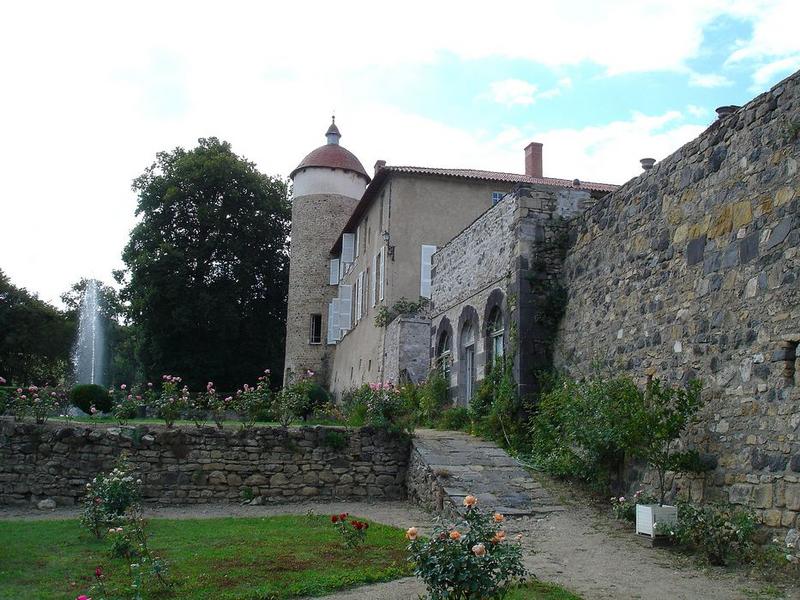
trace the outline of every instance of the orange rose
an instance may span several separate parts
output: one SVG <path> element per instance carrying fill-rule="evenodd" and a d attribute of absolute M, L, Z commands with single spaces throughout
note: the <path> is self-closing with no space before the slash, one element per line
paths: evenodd
<path fill-rule="evenodd" d="M 506 535 L 504 531 L 498 531 L 494 536 L 491 541 L 495 544 L 505 541 Z"/>
<path fill-rule="evenodd" d="M 472 495 L 467 495 L 464 499 L 463 503 L 465 507 L 471 508 L 476 505 L 478 501 L 476 497 Z"/>
<path fill-rule="evenodd" d="M 418 531 L 416 527 L 410 527 L 406 532 L 405 536 L 408 540 L 412 541 L 416 540 L 416 539 L 418 535 Z"/>
<path fill-rule="evenodd" d="M 449 534 L 450 539 L 456 541 L 460 540 L 461 536 L 460 531 L 459 533 L 456 529 Z"/>
<path fill-rule="evenodd" d="M 486 554 L 486 550 L 484 544 L 480 543 L 479 543 L 472 547 L 472 551 L 476 556 L 481 557 L 485 555 Z"/>
<path fill-rule="evenodd" d="M 499 513 L 495 513 L 493 516 L 493 518 L 494 522 L 499 523 L 504 521 L 504 517 L 503 515 Z"/>

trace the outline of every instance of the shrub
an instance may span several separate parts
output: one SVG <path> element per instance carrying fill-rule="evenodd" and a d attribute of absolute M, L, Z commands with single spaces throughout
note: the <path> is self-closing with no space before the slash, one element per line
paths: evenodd
<path fill-rule="evenodd" d="M 437 427 L 441 429 L 460 431 L 468 429 L 470 424 L 470 416 L 467 408 L 461 407 L 451 407 L 443 411 L 439 420 L 438 419 Z"/>
<path fill-rule="evenodd" d="M 630 497 L 620 496 L 612 496 L 611 503 L 612 512 L 617 519 L 624 520 L 631 522 L 635 522 L 636 514 L 636 504 L 652 504 L 656 502 L 656 498 L 650 495 L 645 494 L 643 488 L 636 491 L 634 495 Z"/>
<path fill-rule="evenodd" d="M 390 309 L 383 304 L 378 308 L 374 322 L 377 327 L 386 327 L 397 317 L 403 315 L 413 315 L 418 313 L 428 306 L 429 302 L 427 298 L 420 297 L 419 301 L 415 302 L 409 300 L 403 297 L 398 300 Z"/>
<path fill-rule="evenodd" d="M 188 408 L 189 404 L 190 396 L 187 386 L 179 387 L 182 380 L 180 377 L 165 374 L 162 378 L 162 389 L 161 394 L 155 401 L 156 414 L 160 418 L 164 420 L 167 427 L 171 428 L 176 420 L 180 417 L 181 413 Z"/>
<path fill-rule="evenodd" d="M 715 505 L 711 504 L 699 507 L 688 504 L 680 504 L 678 524 L 666 528 L 660 527 L 658 531 L 667 535 L 674 541 L 700 553 L 704 560 L 715 565 L 726 565 L 732 560 L 748 560 L 753 547 L 753 535 L 758 527 L 755 515 L 750 511 L 724 504 Z"/>
<path fill-rule="evenodd" d="M 331 516 L 331 521 L 337 531 L 342 537 L 346 546 L 351 549 L 354 549 L 366 542 L 366 533 L 369 527 L 368 522 L 353 519 L 349 519 L 349 513 L 344 513 Z"/>
<path fill-rule="evenodd" d="M 330 395 L 318 384 L 312 379 L 314 372 L 310 370 L 284 388 L 280 397 L 276 399 L 277 404 L 272 409 L 279 421 L 284 420 L 287 426 L 292 418 L 299 418 L 305 421 L 317 411 L 329 403 Z"/>
<path fill-rule="evenodd" d="M 73 404 L 85 413 L 91 414 L 91 407 L 94 406 L 97 411 L 105 413 L 110 412 L 113 406 L 111 397 L 108 392 L 104 387 L 94 384 L 80 384 L 73 386 L 70 392 L 70 399 Z"/>
<path fill-rule="evenodd" d="M 431 600 L 457 599 L 462 600 L 486 600 L 503 598 L 511 587 L 523 581 L 528 575 L 522 561 L 522 552 L 519 543 L 512 543 L 506 540 L 505 532 L 499 529 L 503 520 L 502 515 L 485 513 L 476 507 L 476 498 L 467 495 L 465 502 L 467 509 L 462 521 L 448 528 L 440 524 L 436 526 L 430 539 L 424 540 L 419 537 L 416 528 L 412 527 L 407 531 L 409 559 L 415 566 L 415 574 L 425 582 Z"/>
<path fill-rule="evenodd" d="M 122 384 L 118 390 L 112 386 L 109 391 L 114 403 L 112 413 L 119 424 L 123 425 L 127 423 L 129 419 L 136 417 L 138 407 L 140 406 L 142 400 L 142 396 L 128 389 L 126 384 Z"/>
<path fill-rule="evenodd" d="M 353 389 L 345 393 L 342 398 L 342 405 L 345 417 L 348 424 L 355 427 L 359 427 L 365 425 L 367 420 L 367 398 L 371 393 L 369 386 L 365 385 L 358 388 Z"/>
<path fill-rule="evenodd" d="M 536 412 L 531 421 L 530 434 L 533 462 L 555 476 L 581 479 L 600 489 L 607 489 L 612 480 L 619 477 L 626 455 L 631 456 L 640 443 L 643 429 L 644 397 L 631 378 L 621 377 L 607 379 L 595 378 L 580 382 L 565 378 L 556 377 L 549 382 L 549 389 L 541 395 Z"/>
<path fill-rule="evenodd" d="M 242 390 L 237 390 L 234 402 L 234 406 L 239 415 L 242 426 L 245 429 L 252 428 L 257 420 L 266 418 L 270 411 L 271 395 L 269 384 L 269 371 L 266 371 L 264 376 L 259 377 L 256 387 L 252 388 L 249 385 L 245 384 Z"/>
<path fill-rule="evenodd" d="M 448 383 L 439 369 L 435 368 L 430 371 L 426 380 L 419 385 L 417 396 L 418 396 L 416 412 L 417 412 L 416 418 L 419 423 L 426 426 L 433 426 L 439 418 L 445 406 L 449 403 L 448 396 Z"/>
<path fill-rule="evenodd" d="M 701 468 L 696 452 L 675 452 L 673 442 L 678 439 L 691 422 L 701 405 L 701 385 L 699 381 L 691 381 L 685 389 L 665 386 L 658 380 L 650 380 L 647 384 L 641 405 L 642 413 L 638 417 L 641 421 L 641 430 L 637 446 L 633 451 L 638 457 L 643 458 L 657 471 L 660 504 L 664 503 L 666 490 L 665 477 L 667 471 L 680 472 Z"/>
<path fill-rule="evenodd" d="M 96 476 L 91 482 L 86 484 L 86 494 L 84 498 L 81 524 L 99 538 L 104 535 L 108 527 L 117 525 L 127 510 L 140 502 L 141 492 L 141 480 L 135 477 L 130 466 L 124 457 L 120 457 L 114 469 L 106 475 L 102 473 Z"/>
<path fill-rule="evenodd" d="M 470 400 L 470 416 L 475 424 L 475 432 L 490 438 L 507 447 L 515 448 L 519 450 L 528 447 L 526 432 L 522 424 L 526 421 L 523 414 L 523 402 L 517 392 L 517 387 L 513 374 L 513 356 L 507 356 L 491 366 L 476 393 Z"/>

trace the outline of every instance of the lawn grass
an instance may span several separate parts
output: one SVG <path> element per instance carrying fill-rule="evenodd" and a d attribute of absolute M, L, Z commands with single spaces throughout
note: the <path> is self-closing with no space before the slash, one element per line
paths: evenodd
<path fill-rule="evenodd" d="M 173 591 L 167 594 L 150 587 L 144 598 L 203 599 L 280 599 L 308 595 L 320 595 L 354 585 L 388 580 L 412 574 L 406 559 L 405 542 L 402 530 L 378 524 L 370 524 L 366 545 L 359 550 L 348 550 L 326 516 L 277 516 L 279 517 L 181 520 L 154 519 L 150 522 L 151 548 L 170 562 L 170 577 L 175 583 Z M 104 569 L 110 598 L 126 597 L 130 581 L 124 560 L 109 558 L 107 540 L 97 540 L 81 529 L 76 519 L 47 521 L 0 521 L 0 598 L 24 598 L 28 600 L 74 600 L 79 593 L 87 593 L 94 582 L 94 570 L 98 565 Z"/>
<path fill-rule="evenodd" d="M 533 581 L 526 585 L 516 589 L 509 593 L 505 600 L 582 600 L 580 597 L 567 590 L 556 585 L 538 581 Z"/>

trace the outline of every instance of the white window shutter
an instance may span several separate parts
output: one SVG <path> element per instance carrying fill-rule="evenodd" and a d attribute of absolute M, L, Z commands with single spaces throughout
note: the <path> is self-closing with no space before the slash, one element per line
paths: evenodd
<path fill-rule="evenodd" d="M 344 263 L 351 263 L 354 261 L 355 235 L 351 233 L 344 233 L 342 239 L 342 246 L 341 261 Z"/>
<path fill-rule="evenodd" d="M 364 278 L 364 273 L 363 271 L 359 273 L 357 282 L 356 313 L 356 320 L 358 321 L 362 318 L 363 314 Z"/>
<path fill-rule="evenodd" d="M 421 264 L 420 287 L 420 296 L 426 298 L 431 298 L 431 281 L 432 259 L 433 254 L 437 251 L 437 246 L 433 245 L 421 245 Z"/>
<path fill-rule="evenodd" d="M 379 254 L 379 301 L 384 301 L 384 283 L 386 278 L 385 269 L 385 247 L 382 247 Z"/>
<path fill-rule="evenodd" d="M 370 296 L 371 306 L 374 307 L 376 306 L 376 299 L 377 295 L 376 288 L 376 271 L 378 259 L 378 255 L 374 255 L 372 258 L 369 287 L 370 289 Z"/>
<path fill-rule="evenodd" d="M 327 344 L 335 344 L 339 337 L 338 321 L 337 302 L 335 298 L 333 301 L 329 303 L 328 310 L 327 335 Z"/>
<path fill-rule="evenodd" d="M 329 284 L 332 285 L 338 285 L 339 281 L 339 276 L 340 270 L 339 263 L 339 259 L 330 259 Z"/>
<path fill-rule="evenodd" d="M 352 305 L 353 285 L 339 285 L 339 304 L 340 302 L 339 320 L 338 324 L 341 331 L 345 332 L 351 329 L 352 325 Z"/>
<path fill-rule="evenodd" d="M 357 257 L 359 254 L 359 248 L 361 241 L 361 228 L 359 225 L 356 229 L 355 235 L 354 248 L 354 257 Z"/>

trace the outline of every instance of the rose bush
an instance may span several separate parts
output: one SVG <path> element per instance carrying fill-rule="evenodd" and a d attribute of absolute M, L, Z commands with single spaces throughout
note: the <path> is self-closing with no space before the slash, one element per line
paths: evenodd
<path fill-rule="evenodd" d="M 141 479 L 136 478 L 131 467 L 123 456 L 118 461 L 115 467 L 110 473 L 97 475 L 91 482 L 86 484 L 86 493 L 84 497 L 81 524 L 98 538 L 102 538 L 111 526 L 116 526 L 129 508 L 138 504 L 141 497 Z"/>
<path fill-rule="evenodd" d="M 465 498 L 466 511 L 462 521 L 451 526 L 436 525 L 430 540 L 421 539 L 416 528 L 412 527 L 407 530 L 409 560 L 415 565 L 415 574 L 425 582 L 431 600 L 486 600 L 503 598 L 512 587 L 524 581 L 528 574 L 522 562 L 522 554 L 519 536 L 515 543 L 507 541 L 505 530 L 500 529 L 505 517 L 497 513 L 489 514 L 477 508 L 477 499 L 470 495 Z"/>
<path fill-rule="evenodd" d="M 181 413 L 188 408 L 190 395 L 187 386 L 180 388 L 181 378 L 176 376 L 168 375 L 162 376 L 162 388 L 161 395 L 156 399 L 155 403 L 157 415 L 164 420 L 167 427 L 171 428 L 176 420 L 180 417 Z"/>
<path fill-rule="evenodd" d="M 344 513 L 331 516 L 331 521 L 338 532 L 342 537 L 346 546 L 349 548 L 354 549 L 362 545 L 366 540 L 366 533 L 369 527 L 369 522 L 353 519 L 349 519 L 349 513 Z"/>

